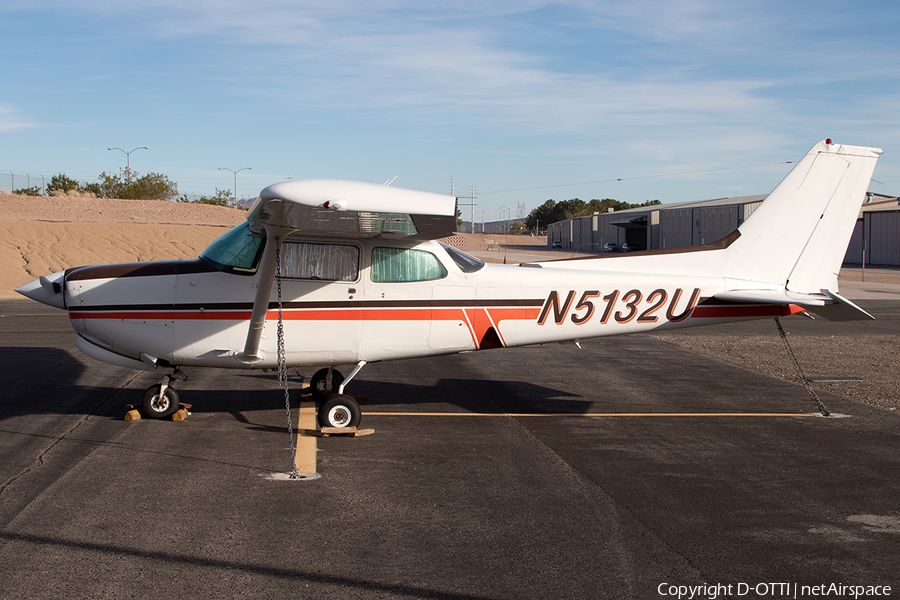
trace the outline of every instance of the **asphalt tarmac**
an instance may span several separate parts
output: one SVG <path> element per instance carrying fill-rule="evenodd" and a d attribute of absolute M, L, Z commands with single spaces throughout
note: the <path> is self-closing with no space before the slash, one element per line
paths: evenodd
<path fill-rule="evenodd" d="M 440 598 L 444 599 L 673 598 L 695 585 L 696 597 L 814 598 L 812 585 L 891 586 L 888 596 L 900 596 L 900 415 L 821 391 L 820 396 L 837 418 L 812 417 L 815 407 L 802 386 L 640 336 L 584 341 L 581 348 L 559 344 L 368 365 L 347 389 L 365 398 L 363 424 L 376 434 L 359 438 L 334 437 L 316 440 L 316 480 L 284 481 L 271 476 L 291 469 L 284 395 L 272 374 L 194 369 L 177 387 L 193 413 L 186 421 L 123 421 L 125 411 L 157 377 L 95 362 L 75 350 L 75 336 L 64 313 L 24 300 L 0 303 L 0 598 Z M 900 319 L 887 317 L 881 327 L 899 333 Z M 879 311 L 896 314 L 900 303 L 879 302 Z M 295 420 L 299 387 L 294 381 L 292 415 Z M 832 324 L 817 324 L 826 336 Z"/>

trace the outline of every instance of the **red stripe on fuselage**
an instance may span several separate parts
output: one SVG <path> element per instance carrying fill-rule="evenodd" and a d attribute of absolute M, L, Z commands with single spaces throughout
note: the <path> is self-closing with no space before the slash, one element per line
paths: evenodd
<path fill-rule="evenodd" d="M 321 309 L 291 309 L 283 311 L 283 320 L 338 321 L 362 320 L 377 321 L 466 320 L 462 308 L 389 308 L 381 309 L 373 308 Z M 245 321 L 250 319 L 252 311 L 136 311 L 74 311 L 69 313 L 70 319 L 161 320 L 212 320 Z M 520 308 L 492 308 L 490 318 L 497 322 L 508 319 L 536 319 L 540 308 Z M 278 310 L 268 310 L 266 320 L 278 320 Z M 486 313 L 487 309 L 479 309 Z"/>
<path fill-rule="evenodd" d="M 733 305 L 707 306 L 699 305 L 694 308 L 690 318 L 741 318 L 764 317 L 786 316 L 803 312 L 806 310 L 798 305 Z"/>

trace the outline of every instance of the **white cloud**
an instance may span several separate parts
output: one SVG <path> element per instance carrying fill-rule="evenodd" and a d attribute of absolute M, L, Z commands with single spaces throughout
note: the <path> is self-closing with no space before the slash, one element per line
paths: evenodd
<path fill-rule="evenodd" d="M 19 116 L 19 111 L 9 104 L 0 104 L 0 132 L 29 128 L 38 127 L 39 125 L 35 123 L 22 120 Z"/>
<path fill-rule="evenodd" d="M 451 0 L 429 7 L 406 0 L 215 1 L 151 0 L 48 0 L 40 10 L 78 21 L 79 55 L 110 79 L 97 84 L 108 91 L 138 70 L 147 81 L 158 79 L 159 105 L 174 114 L 190 113 L 196 105 L 209 106 L 214 117 L 196 119 L 210 127 L 213 121 L 254 122 L 253 134 L 266 133 L 282 155 L 300 154 L 296 131 L 324 137 L 302 139 L 325 154 L 336 138 L 362 148 L 372 135 L 390 137 L 392 128 L 420 132 L 423 140 L 445 139 L 450 161 L 469 151 L 469 140 L 481 137 L 493 157 L 516 154 L 506 168 L 529 177 L 537 170 L 522 164 L 560 156 L 591 155 L 630 166 L 636 160 L 655 160 L 654 172 L 669 172 L 700 164 L 734 166 L 736 153 L 757 164 L 803 151 L 820 138 L 842 136 L 852 143 L 888 144 L 900 127 L 894 107 L 900 73 L 900 56 L 885 51 L 891 19 L 873 5 L 845 5 L 833 0 L 787 4 L 775 0 L 738 4 L 709 0 L 608 2 L 581 0 L 506 2 Z M 8 107 L 0 111 L 0 130 L 31 125 Z M 385 139 L 396 148 L 412 148 L 417 140 Z M 347 122 L 369 132 L 332 131 Z M 31 10 L 23 2 L 0 10 Z M 351 161 L 343 147 L 333 155 Z M 572 174 L 576 181 L 595 178 Z"/>

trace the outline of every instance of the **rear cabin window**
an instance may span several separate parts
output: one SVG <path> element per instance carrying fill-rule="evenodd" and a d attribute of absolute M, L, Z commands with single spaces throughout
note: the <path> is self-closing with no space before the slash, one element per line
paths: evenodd
<path fill-rule="evenodd" d="M 297 279 L 352 282 L 358 279 L 360 254 L 358 246 L 348 245 L 285 242 L 282 246 L 282 278 Z"/>
<path fill-rule="evenodd" d="M 434 254 L 426 251 L 411 249 L 378 247 L 373 249 L 372 255 L 371 278 L 373 282 L 386 283 L 417 282 L 441 279 L 447 276 L 447 271 Z"/>

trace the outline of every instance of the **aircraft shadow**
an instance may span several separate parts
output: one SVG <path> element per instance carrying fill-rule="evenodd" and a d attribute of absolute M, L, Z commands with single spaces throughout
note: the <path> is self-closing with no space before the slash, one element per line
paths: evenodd
<path fill-rule="evenodd" d="M 88 368 L 64 349 L 41 347 L 1 347 L 0 359 L 7 367 L 0 374 L 0 421 L 23 415 L 58 414 L 89 415 L 121 419 L 128 404 L 139 404 L 145 387 L 160 379 L 153 373 L 142 374 L 121 368 L 122 374 L 136 373 L 137 377 L 128 388 L 109 386 L 112 380 L 122 380 L 109 371 L 118 367 Z M 407 411 L 414 405 L 421 411 L 448 411 L 512 413 L 583 413 L 590 410 L 591 403 L 588 399 L 552 387 L 511 380 L 474 380 L 458 378 L 440 379 L 435 386 L 367 380 L 361 374 L 347 390 L 361 399 L 362 410 Z M 284 397 L 274 374 L 218 371 L 188 372 L 189 382 L 176 384 L 183 402 L 191 403 L 193 412 L 228 412 L 236 419 L 252 426 L 246 412 L 284 409 Z M 289 382 L 291 403 L 295 408 L 302 398 L 299 383 L 295 378 Z M 256 379 L 258 383 L 248 382 L 246 378 Z M 98 385 L 88 385 L 95 379 Z"/>

